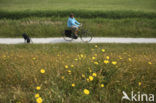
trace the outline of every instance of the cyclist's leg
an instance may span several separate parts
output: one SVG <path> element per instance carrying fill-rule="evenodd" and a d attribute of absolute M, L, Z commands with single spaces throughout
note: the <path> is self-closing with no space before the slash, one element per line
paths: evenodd
<path fill-rule="evenodd" d="M 78 27 L 74 26 L 72 26 L 72 31 L 76 37 L 77 35 L 78 37 Z"/>

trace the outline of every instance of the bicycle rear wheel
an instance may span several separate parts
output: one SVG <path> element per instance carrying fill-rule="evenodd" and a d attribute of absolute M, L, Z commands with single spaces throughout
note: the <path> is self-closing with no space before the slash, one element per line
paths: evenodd
<path fill-rule="evenodd" d="M 90 42 L 92 40 L 93 34 L 87 30 L 82 29 L 81 31 L 81 35 L 80 33 L 81 37 L 80 35 L 82 41 L 85 42 Z"/>
<path fill-rule="evenodd" d="M 72 34 L 67 34 L 69 35 L 65 34 L 65 33 L 66 32 L 62 33 L 62 35 L 65 41 L 72 41 L 73 39 Z"/>

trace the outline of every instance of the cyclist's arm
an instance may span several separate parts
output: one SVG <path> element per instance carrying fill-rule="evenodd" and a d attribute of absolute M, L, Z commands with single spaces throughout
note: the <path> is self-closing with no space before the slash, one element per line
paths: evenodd
<path fill-rule="evenodd" d="M 75 19 L 75 23 L 79 25 L 81 24 L 76 20 Z"/>

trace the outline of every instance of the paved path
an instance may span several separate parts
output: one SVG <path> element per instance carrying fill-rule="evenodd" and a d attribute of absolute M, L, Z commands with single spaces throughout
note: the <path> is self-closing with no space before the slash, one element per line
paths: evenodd
<path fill-rule="evenodd" d="M 125 38 L 109 37 L 94 37 L 90 43 L 156 43 L 156 38 Z M 53 43 L 69 43 L 69 41 L 66 41 L 62 38 L 32 38 L 33 43 L 36 44 Z M 0 44 L 20 44 L 24 43 L 24 39 L 22 38 L 0 38 Z M 73 43 L 84 43 L 79 39 L 71 41 Z"/>

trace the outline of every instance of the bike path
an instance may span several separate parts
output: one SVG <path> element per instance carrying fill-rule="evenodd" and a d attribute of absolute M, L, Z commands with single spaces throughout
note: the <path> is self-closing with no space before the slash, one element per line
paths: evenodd
<path fill-rule="evenodd" d="M 131 38 L 115 37 L 95 37 L 88 43 L 156 43 L 156 38 Z M 53 38 L 32 38 L 33 44 L 48 44 L 63 43 L 84 43 L 79 37 L 78 39 L 71 41 L 66 41 L 62 38 L 60 37 L 57 37 Z M 25 43 L 23 38 L 0 38 L 0 44 L 20 44 Z"/>

